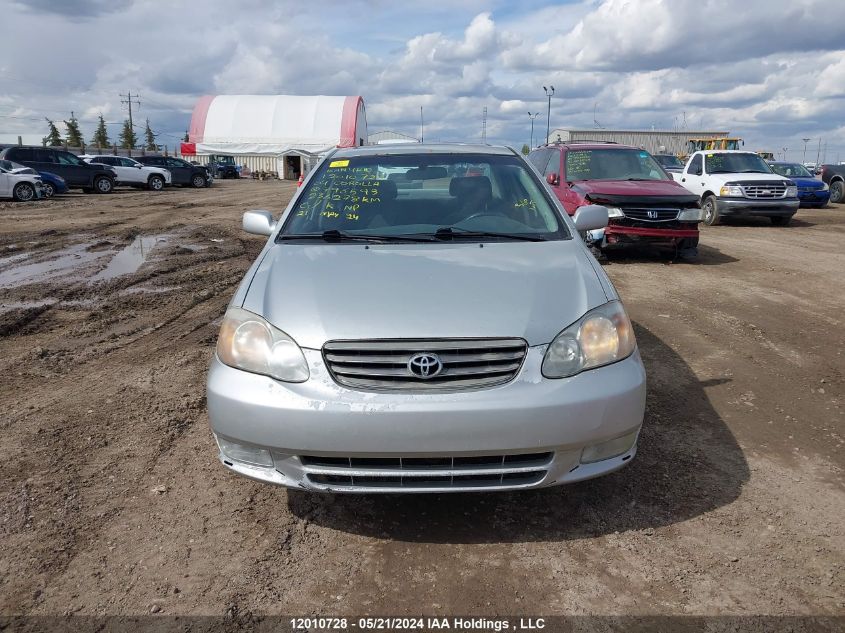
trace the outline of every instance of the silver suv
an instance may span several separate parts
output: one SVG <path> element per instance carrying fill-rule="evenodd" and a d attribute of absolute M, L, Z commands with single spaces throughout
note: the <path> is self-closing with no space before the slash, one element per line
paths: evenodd
<path fill-rule="evenodd" d="M 546 185 L 515 150 L 485 146 L 411 145 L 335 150 L 310 175 L 276 223 L 268 211 L 249 211 L 242 218 L 245 231 L 271 236 L 234 295 L 225 315 L 208 380 L 209 417 L 224 466 L 256 480 L 311 490 L 342 492 L 428 492 L 533 488 L 577 481 L 614 471 L 632 460 L 644 414 L 645 376 L 631 324 L 615 290 L 578 235 L 607 225 L 607 209 L 596 205 L 582 206 L 571 220 Z"/>

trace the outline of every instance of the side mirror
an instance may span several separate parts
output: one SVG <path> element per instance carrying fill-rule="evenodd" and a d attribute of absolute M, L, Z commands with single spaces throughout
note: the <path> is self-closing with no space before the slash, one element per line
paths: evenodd
<path fill-rule="evenodd" d="M 695 170 L 693 173 L 694 175 L 701 176 L 702 174 L 703 173 L 701 168 L 699 167 L 695 169 Z"/>
<path fill-rule="evenodd" d="M 252 210 L 244 213 L 242 222 L 243 230 L 249 233 L 267 236 L 271 235 L 275 228 L 276 224 L 271 213 L 266 210 Z"/>
<path fill-rule="evenodd" d="M 608 225 L 609 219 L 608 210 L 606 207 L 598 205 L 586 205 L 578 208 L 573 218 L 576 230 L 582 232 L 604 228 Z"/>
<path fill-rule="evenodd" d="M 559 185 L 560 181 L 559 176 L 558 174 L 550 174 L 546 176 L 546 180 L 549 185 L 555 186 Z"/>

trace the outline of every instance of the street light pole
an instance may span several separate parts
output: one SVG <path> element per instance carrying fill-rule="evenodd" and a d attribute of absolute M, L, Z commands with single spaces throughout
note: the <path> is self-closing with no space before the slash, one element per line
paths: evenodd
<path fill-rule="evenodd" d="M 783 153 L 783 160 L 786 161 L 787 159 L 787 147 L 783 147 L 782 149 Z"/>
<path fill-rule="evenodd" d="M 531 121 L 531 132 L 529 150 L 533 149 L 533 137 L 534 121 L 539 114 L 539 112 L 531 113 L 529 110 L 528 114 Z"/>
<path fill-rule="evenodd" d="M 547 124 L 546 143 L 550 142 L 549 141 L 550 131 L 550 116 L 551 98 L 555 91 L 554 85 L 549 88 L 542 86 L 548 99 Z"/>
<path fill-rule="evenodd" d="M 806 152 L 807 144 L 810 139 L 811 138 L 803 138 L 802 140 L 804 144 L 803 156 L 802 161 L 802 166 L 806 161 Z"/>

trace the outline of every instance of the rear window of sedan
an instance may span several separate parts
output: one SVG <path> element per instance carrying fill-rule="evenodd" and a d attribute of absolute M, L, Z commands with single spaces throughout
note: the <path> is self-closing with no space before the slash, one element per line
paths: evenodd
<path fill-rule="evenodd" d="M 281 235 L 312 234 L 335 230 L 362 235 L 377 233 L 382 235 L 433 234 L 439 229 L 448 228 L 537 236 L 547 239 L 564 239 L 570 237 L 566 226 L 535 175 L 522 160 L 515 156 L 488 154 L 396 154 L 326 159 L 320 166 L 295 204 L 284 225 Z"/>

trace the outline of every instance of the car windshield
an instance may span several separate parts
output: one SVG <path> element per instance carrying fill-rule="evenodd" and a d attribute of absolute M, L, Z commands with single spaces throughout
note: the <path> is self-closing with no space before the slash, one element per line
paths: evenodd
<path fill-rule="evenodd" d="M 533 173 L 519 157 L 481 153 L 429 154 L 415 153 L 332 158 L 323 161 L 292 209 L 278 239 L 291 240 L 297 236 L 365 239 L 369 236 L 389 241 L 416 238 L 426 242 L 438 239 L 487 241 L 501 239 L 567 239 L 570 234 Z"/>
<path fill-rule="evenodd" d="M 584 180 L 668 180 L 667 175 L 651 155 L 646 150 L 615 148 L 613 149 L 580 149 L 567 151 L 565 162 L 565 179 L 569 182 Z"/>
<path fill-rule="evenodd" d="M 813 178 L 812 174 L 802 165 L 798 164 L 788 164 L 780 163 L 770 165 L 771 169 L 776 173 L 782 176 L 789 177 L 798 177 Z"/>
<path fill-rule="evenodd" d="M 678 157 L 671 155 L 661 155 L 653 157 L 663 166 L 666 167 L 677 167 L 682 168 L 683 164 Z"/>
<path fill-rule="evenodd" d="M 764 173 L 768 174 L 773 173 L 765 161 L 757 153 L 707 153 L 705 157 L 705 164 L 706 172 L 710 174 L 719 173 Z"/>

